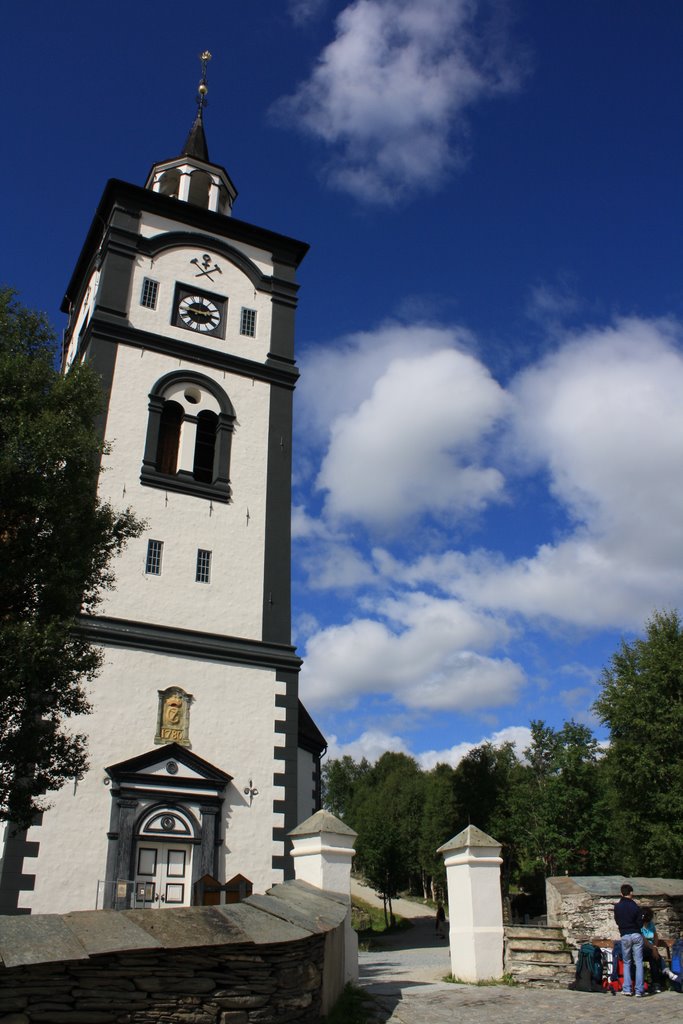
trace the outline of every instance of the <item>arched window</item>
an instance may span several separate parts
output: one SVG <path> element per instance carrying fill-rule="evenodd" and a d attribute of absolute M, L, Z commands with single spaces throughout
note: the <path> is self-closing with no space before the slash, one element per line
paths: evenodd
<path fill-rule="evenodd" d="M 176 198 L 178 198 L 180 178 L 180 170 L 173 168 L 165 172 L 161 177 L 159 185 L 159 190 L 161 194 Z"/>
<path fill-rule="evenodd" d="M 194 170 L 191 175 L 188 199 L 189 202 L 203 207 L 208 209 L 209 199 L 209 194 L 211 183 L 211 177 L 207 172 L 199 170 Z"/>
<path fill-rule="evenodd" d="M 225 502 L 229 501 L 231 492 L 229 478 L 230 449 L 235 416 L 230 399 L 215 381 L 191 371 L 174 371 L 158 381 L 150 394 L 148 429 L 141 475 L 142 484 L 193 494 Z"/>
<path fill-rule="evenodd" d="M 197 427 L 193 466 L 193 475 L 196 480 L 210 482 L 213 476 L 218 418 L 214 412 L 204 411 L 197 416 Z"/>
<path fill-rule="evenodd" d="M 183 407 L 175 401 L 167 400 L 162 409 L 156 460 L 158 471 L 162 473 L 173 474 L 177 472 L 179 446 L 180 442 L 180 433 L 183 420 Z"/>

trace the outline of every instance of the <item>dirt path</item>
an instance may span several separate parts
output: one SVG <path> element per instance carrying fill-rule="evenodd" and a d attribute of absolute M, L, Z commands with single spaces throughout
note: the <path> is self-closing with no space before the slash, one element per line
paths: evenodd
<path fill-rule="evenodd" d="M 359 954 L 361 983 L 384 981 L 391 979 L 400 983 L 433 981 L 440 980 L 450 973 L 449 945 L 447 939 L 439 939 L 435 931 L 435 912 L 419 903 L 403 899 L 398 899 L 392 902 L 394 913 L 413 922 L 411 928 L 373 939 L 373 951 Z M 374 906 L 381 908 L 383 904 L 370 888 L 352 878 L 350 892 Z"/>

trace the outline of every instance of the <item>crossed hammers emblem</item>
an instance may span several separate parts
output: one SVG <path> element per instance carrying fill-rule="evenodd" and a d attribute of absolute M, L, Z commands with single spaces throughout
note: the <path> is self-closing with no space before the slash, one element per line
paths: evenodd
<path fill-rule="evenodd" d="M 198 268 L 198 272 L 195 277 L 207 276 L 209 280 L 213 282 L 212 274 L 216 273 L 223 274 L 217 263 L 215 263 L 211 267 L 211 256 L 205 253 L 200 260 L 196 257 L 192 258 L 190 262 Z"/>

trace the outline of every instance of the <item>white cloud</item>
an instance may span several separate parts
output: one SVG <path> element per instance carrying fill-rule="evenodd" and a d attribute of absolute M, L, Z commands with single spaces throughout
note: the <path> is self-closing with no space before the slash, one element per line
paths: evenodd
<path fill-rule="evenodd" d="M 314 590 L 330 590 L 355 589 L 374 583 L 375 579 L 374 569 L 361 553 L 350 544 L 342 541 L 332 541 L 321 544 L 314 544 L 310 550 L 301 556 L 300 562 L 307 573 L 309 586 Z"/>
<path fill-rule="evenodd" d="M 631 318 L 566 337 L 552 354 L 521 372 L 504 393 L 474 356 L 459 349 L 457 336 L 432 328 L 425 334 L 425 354 L 419 359 L 411 345 L 422 328 L 382 328 L 380 359 L 365 334 L 345 343 L 342 354 L 320 356 L 313 372 L 319 381 L 336 381 L 328 412 L 330 439 L 319 479 L 328 491 L 319 537 L 313 530 L 306 558 L 319 586 L 360 588 L 350 620 L 311 632 L 302 679 L 307 703 L 351 708 L 369 694 L 400 709 L 479 711 L 513 703 L 525 681 L 513 644 L 523 621 L 554 632 L 567 626 L 585 631 L 639 628 L 654 608 L 683 606 L 683 332 L 676 322 Z M 480 549 L 456 549 L 444 510 L 463 512 L 500 497 L 504 472 L 509 483 L 494 534 L 482 532 Z M 514 499 L 529 482 L 542 501 L 541 515 L 529 525 L 522 521 Z M 531 542 L 545 529 L 546 541 L 518 558 L 506 556 L 506 539 L 517 530 Z M 323 409 L 310 404 L 318 446 L 326 434 Z M 363 526 L 383 531 L 382 544 L 367 554 Z M 566 692 L 580 718 L 583 694 Z M 426 553 L 412 559 L 407 553 L 422 540 Z M 497 474 L 498 484 L 486 491 L 487 471 Z M 394 528 L 412 516 L 410 535 Z M 411 431 L 401 432 L 408 408 Z M 476 486 L 467 491 L 462 480 L 474 479 Z M 560 514 L 553 519 L 546 514 L 553 505 Z"/>
<path fill-rule="evenodd" d="M 376 573 L 389 585 L 433 587 L 483 610 L 519 614 L 537 622 L 548 618 L 587 628 L 638 628 L 654 608 L 683 604 L 683 436 L 683 356 L 680 324 L 632 318 L 570 337 L 555 353 L 520 373 L 509 389 L 513 405 L 504 460 L 495 464 L 511 476 L 513 459 L 521 488 L 525 479 L 546 473 L 551 493 L 569 520 L 563 536 L 543 543 L 526 556 L 508 561 L 503 549 L 449 550 L 427 554 L 411 562 L 402 560 L 399 549 L 386 544 L 372 553 Z"/>
<path fill-rule="evenodd" d="M 475 743 L 463 742 L 442 750 L 430 750 L 417 755 L 417 759 L 423 769 L 430 770 L 440 763 L 446 763 L 454 767 L 472 750 L 486 743 L 490 743 L 495 747 L 499 747 L 508 742 L 513 743 L 518 757 L 522 757 L 523 751 L 531 744 L 531 730 L 525 726 L 510 726 L 493 733 L 490 737 L 484 737 Z"/>
<path fill-rule="evenodd" d="M 340 743 L 336 735 L 328 737 L 328 758 L 333 759 L 349 756 L 358 762 L 365 758 L 372 763 L 376 762 L 386 751 L 409 753 L 405 742 L 401 737 L 376 729 L 363 732 L 357 739 L 347 743 Z"/>
<path fill-rule="evenodd" d="M 327 0 L 289 0 L 288 5 L 289 12 L 292 19 L 296 24 L 302 24 L 319 16 L 327 5 Z"/>
<path fill-rule="evenodd" d="M 331 427 L 340 418 L 354 413 L 365 400 L 369 399 L 377 382 L 395 360 L 428 355 L 436 351 L 451 348 L 467 351 L 475 344 L 472 335 L 461 327 L 450 328 L 420 324 L 406 324 L 386 322 L 374 330 L 357 332 L 334 340 L 332 344 L 315 346 L 301 355 L 302 375 L 296 394 L 296 422 L 302 443 L 328 442 Z"/>
<path fill-rule="evenodd" d="M 513 702 L 524 680 L 521 668 L 509 659 L 489 656 L 488 652 L 508 640 L 509 630 L 505 623 L 492 618 L 475 614 L 458 602 L 435 599 L 424 594 L 409 594 L 404 601 L 386 601 L 376 612 L 391 623 L 375 618 L 358 618 L 345 625 L 323 629 L 309 637 L 302 676 L 302 690 L 306 703 L 315 706 L 353 707 L 360 697 L 371 693 L 389 695 L 405 707 L 432 710 L 469 710 L 494 707 Z"/>
<path fill-rule="evenodd" d="M 450 591 L 483 607 L 512 610 L 530 617 L 547 616 L 590 627 L 638 627 L 654 607 L 677 606 L 683 599 L 683 403 L 683 358 L 680 327 L 668 321 L 652 322 L 631 318 L 606 329 L 585 331 L 543 362 L 521 373 L 512 386 L 516 401 L 514 444 L 517 456 L 530 472 L 539 468 L 548 472 L 551 492 L 573 520 L 573 530 L 558 542 L 542 544 L 534 554 L 503 565 L 499 555 L 488 563 L 481 555 L 476 566 L 460 561 L 461 572 Z"/>
<path fill-rule="evenodd" d="M 323 51 L 311 75 L 292 96 L 284 98 L 274 108 L 282 117 L 333 147 L 335 154 L 329 165 L 330 184 L 368 202 L 391 202 L 411 189 L 435 187 L 449 169 L 465 159 L 466 110 L 481 99 L 518 88 L 519 68 L 502 51 L 499 31 L 495 40 L 476 19 L 483 4 L 470 0 L 366 0 L 354 0 L 336 18 L 336 37 Z"/>
<path fill-rule="evenodd" d="M 424 512 L 452 518 L 478 510 L 502 496 L 504 480 L 498 469 L 479 463 L 479 445 L 507 409 L 505 393 L 473 356 L 451 348 L 393 359 L 375 383 L 370 395 L 354 410 L 338 417 L 332 425 L 331 442 L 318 477 L 318 487 L 326 491 L 326 511 L 333 517 L 347 517 L 371 526 L 393 527 Z"/>
<path fill-rule="evenodd" d="M 303 505 L 295 505 L 292 507 L 291 530 L 293 539 L 306 539 L 315 538 L 330 539 L 332 534 L 328 525 L 324 520 L 309 515 Z"/>
<path fill-rule="evenodd" d="M 561 324 L 573 315 L 577 313 L 580 307 L 580 301 L 572 282 L 565 277 L 552 284 L 547 282 L 540 283 L 532 287 L 526 309 L 526 315 L 532 320 L 544 326 L 547 331 L 551 333 L 559 331 Z"/>
<path fill-rule="evenodd" d="M 442 762 L 455 768 L 472 750 L 487 743 L 498 748 L 509 742 L 513 744 L 518 757 L 523 758 L 523 751 L 531 744 L 531 729 L 526 726 L 508 726 L 474 742 L 460 742 L 448 748 L 413 753 L 408 743 L 402 736 L 379 729 L 369 729 L 353 740 L 342 744 L 334 733 L 328 739 L 328 758 L 335 759 L 350 755 L 357 763 L 363 758 L 374 764 L 386 751 L 404 753 L 415 757 L 422 769 L 429 771 Z"/>

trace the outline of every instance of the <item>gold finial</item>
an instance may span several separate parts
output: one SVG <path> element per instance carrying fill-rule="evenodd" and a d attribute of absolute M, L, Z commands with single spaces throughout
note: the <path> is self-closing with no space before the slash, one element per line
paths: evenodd
<path fill-rule="evenodd" d="M 201 115 L 202 110 L 207 104 L 206 96 L 208 92 L 208 85 L 206 79 L 206 70 L 208 62 L 211 60 L 212 55 L 209 50 L 204 50 L 199 56 L 202 66 L 202 75 L 199 83 L 197 99 L 198 109 L 199 114 Z"/>

